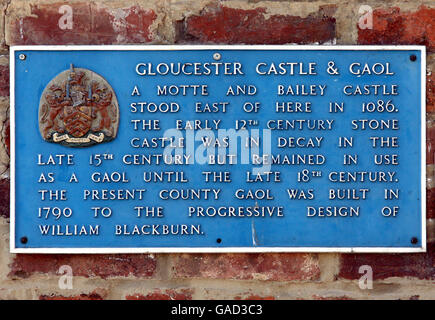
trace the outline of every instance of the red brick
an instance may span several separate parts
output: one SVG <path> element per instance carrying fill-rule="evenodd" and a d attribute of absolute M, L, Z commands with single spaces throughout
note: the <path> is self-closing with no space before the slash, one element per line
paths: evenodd
<path fill-rule="evenodd" d="M 9 119 L 7 119 L 4 125 L 3 132 L 4 142 L 6 146 L 6 150 L 9 156 L 10 152 L 10 123 Z"/>
<path fill-rule="evenodd" d="M 324 43 L 334 39 L 336 23 L 335 18 L 325 15 L 331 10 L 321 10 L 317 13 L 303 18 L 297 16 L 285 15 L 273 15 L 269 17 L 265 18 L 266 8 L 249 9 L 249 10 L 229 8 L 224 6 L 218 5 L 219 6 L 209 7 L 203 10 L 200 15 L 191 16 L 178 23 L 177 40 L 183 42 L 218 43 L 235 44 L 239 43 L 252 44 L 274 44 L 297 43 L 301 44 L 320 43 Z"/>
<path fill-rule="evenodd" d="M 429 8 L 422 5 L 419 9 L 413 12 L 401 12 L 400 8 L 396 7 L 377 9 L 373 10 L 373 29 L 358 29 L 358 44 L 396 44 L 401 45 L 408 44 L 425 45 L 429 51 L 435 50 L 435 8 Z"/>
<path fill-rule="evenodd" d="M 17 254 L 10 266 L 11 270 L 9 276 L 13 278 L 25 278 L 35 273 L 52 274 L 56 274 L 62 265 L 67 265 L 71 266 L 74 276 L 95 277 L 107 278 L 112 277 L 126 277 L 131 275 L 137 277 L 151 277 L 154 273 L 156 269 L 156 260 L 152 256 L 141 254 L 133 254 L 105 255 L 101 254 L 95 255 L 69 255 L 27 254 Z"/>
<path fill-rule="evenodd" d="M 133 43 L 148 42 L 153 40 L 152 36 L 149 31 L 150 26 L 157 17 L 153 10 L 145 10 L 137 6 L 133 6 L 126 10 L 125 10 L 127 14 L 125 18 L 125 27 L 124 36 L 129 42 Z"/>
<path fill-rule="evenodd" d="M 135 294 L 126 296 L 126 300 L 192 300 L 193 289 L 185 289 L 177 290 L 171 289 L 163 290 L 157 289 L 151 293 L 145 294 Z"/>
<path fill-rule="evenodd" d="M 426 192 L 426 205 L 427 219 L 435 218 L 435 188 L 431 188 L 433 189 L 427 189 Z"/>
<path fill-rule="evenodd" d="M 391 277 L 412 277 L 420 279 L 435 279 L 435 244 L 430 242 L 426 253 L 398 254 L 343 254 L 341 257 L 341 263 L 339 277 L 347 279 L 358 279 L 363 275 L 358 272 L 360 266 L 365 265 L 371 266 L 373 270 L 373 280 L 384 279 Z"/>
<path fill-rule="evenodd" d="M 435 112 L 435 70 L 432 70 L 430 76 L 426 76 L 426 111 L 429 112 Z"/>
<path fill-rule="evenodd" d="M 100 294 L 93 292 L 88 294 L 83 294 L 72 296 L 52 295 L 41 295 L 38 300 L 103 300 L 103 298 Z"/>
<path fill-rule="evenodd" d="M 305 280 L 315 280 L 319 278 L 320 271 L 316 255 L 304 254 L 287 254 L 269 253 L 267 254 L 184 254 L 175 256 L 173 269 L 175 277 L 184 278 L 202 278 L 225 279 L 241 279 L 245 280 L 254 279 L 278 281 Z"/>
<path fill-rule="evenodd" d="M 9 66 L 5 65 L 0 65 L 0 96 L 9 96 Z"/>
<path fill-rule="evenodd" d="M 0 179 L 0 216 L 2 216 L 6 218 L 9 218 L 10 212 L 9 214 L 10 202 L 10 183 L 9 179 Z"/>
<path fill-rule="evenodd" d="M 59 20 L 63 14 L 58 12 L 59 7 L 65 4 L 60 2 L 52 4 L 31 4 L 31 16 L 23 17 L 19 17 L 12 21 L 10 25 L 11 30 L 10 34 L 9 45 L 48 44 L 92 44 L 96 45 L 101 44 L 114 44 L 137 43 L 150 42 L 153 37 L 149 29 L 156 18 L 154 10 L 141 8 L 137 5 L 122 9 L 113 10 L 94 3 L 69 3 L 73 10 L 73 28 L 70 30 L 62 30 L 59 26 Z"/>
<path fill-rule="evenodd" d="M 431 121 L 427 121 L 426 130 L 426 164 L 433 164 L 435 163 L 434 159 L 435 153 L 435 121 L 433 120 L 429 120 Z"/>

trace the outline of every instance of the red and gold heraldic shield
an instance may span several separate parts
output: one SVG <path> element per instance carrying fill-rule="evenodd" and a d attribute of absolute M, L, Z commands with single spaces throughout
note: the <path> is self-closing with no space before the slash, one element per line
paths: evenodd
<path fill-rule="evenodd" d="M 75 68 L 71 65 L 70 69 L 62 72 L 48 83 L 41 96 L 39 108 L 39 128 L 42 138 L 47 141 L 71 147 L 85 147 L 100 143 L 111 141 L 116 137 L 119 123 L 119 108 L 114 90 L 104 78 L 92 71 L 81 68 Z"/>

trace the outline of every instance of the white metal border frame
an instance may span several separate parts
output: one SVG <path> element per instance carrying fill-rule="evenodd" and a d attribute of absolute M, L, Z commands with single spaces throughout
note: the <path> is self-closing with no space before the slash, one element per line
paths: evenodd
<path fill-rule="evenodd" d="M 243 253 L 276 252 L 330 252 L 353 253 L 409 253 L 426 252 L 426 138 L 426 47 L 414 45 L 397 46 L 389 45 L 376 45 L 372 46 L 362 45 L 264 45 L 38 45 L 34 46 L 10 46 L 10 53 L 10 253 L 77 253 L 97 254 L 120 253 L 174 253 L 178 252 L 193 253 Z M 421 173 L 421 208 L 422 228 L 421 232 L 422 238 L 420 247 L 297 247 L 177 247 L 133 248 L 126 247 L 96 248 L 15 248 L 15 241 L 15 52 L 20 50 L 41 51 L 73 51 L 77 50 L 88 51 L 119 51 L 123 50 L 138 51 L 145 51 L 164 50 L 168 51 L 189 50 L 214 50 L 218 51 L 233 50 L 304 50 L 308 51 L 319 50 L 339 51 L 346 50 L 368 51 L 389 50 L 396 50 L 400 51 L 415 50 L 420 51 L 421 55 Z"/>

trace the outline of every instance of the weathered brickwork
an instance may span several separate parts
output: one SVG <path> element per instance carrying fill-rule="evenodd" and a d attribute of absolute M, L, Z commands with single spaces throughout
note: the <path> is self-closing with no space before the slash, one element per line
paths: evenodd
<path fill-rule="evenodd" d="M 0 65 L 0 95 L 1 97 L 5 97 L 9 96 L 9 66 L 7 65 Z"/>
<path fill-rule="evenodd" d="M 143 300 L 240 299 L 246 300 L 301 299 L 327 300 L 332 299 L 434 299 L 435 259 L 435 3 L 431 1 L 367 1 L 301 0 L 297 1 L 199 0 L 96 0 L 92 1 L 74 0 L 0 0 L 0 242 L 0 299 L 83 300 L 120 299 Z M 426 253 L 410 254 L 263 253 L 259 254 L 179 254 L 41 255 L 9 254 L 9 156 L 10 150 L 8 45 L 113 44 L 337 44 L 412 44 L 425 45 L 427 49 L 427 187 L 428 249 Z M 365 290 L 359 287 L 360 267 L 369 264 L 373 269 L 373 288 Z M 58 283 L 62 276 L 59 270 L 64 265 L 71 266 L 73 273 L 73 288 L 61 288 Z M 369 5 L 373 13 L 373 28 L 362 27 L 359 23 L 361 5 Z"/>
<path fill-rule="evenodd" d="M 102 300 L 104 299 L 102 295 L 98 294 L 98 293 L 93 292 L 88 294 L 83 293 L 78 295 L 69 296 L 53 295 L 41 295 L 38 300 Z"/>
<path fill-rule="evenodd" d="M 130 294 L 125 296 L 126 300 L 192 300 L 192 296 L 193 290 L 191 289 L 184 289 L 178 290 L 170 289 L 164 290 L 157 289 L 145 294 Z"/>
<path fill-rule="evenodd" d="M 156 17 L 154 10 L 133 5 L 122 8 L 111 8 L 92 2 L 76 2 L 69 4 L 72 14 L 72 25 L 62 24 L 62 16 L 69 13 L 59 12 L 59 8 L 65 3 L 47 3 L 36 2 L 29 3 L 23 16 L 22 4 L 16 8 L 12 2 L 9 14 L 6 19 L 7 27 L 6 40 L 8 45 L 63 44 L 93 44 L 97 45 L 112 44 L 144 43 L 152 41 L 153 37 L 150 28 Z"/>
<path fill-rule="evenodd" d="M 335 18 L 324 15 L 322 10 L 307 17 L 302 18 L 297 16 L 287 15 L 273 15 L 265 18 L 266 8 L 261 7 L 249 10 L 230 8 L 220 5 L 214 5 L 203 9 L 199 15 L 193 15 L 188 17 L 182 21 L 177 21 L 177 42 L 214 43 L 237 44 L 276 44 L 297 43 L 301 44 L 322 43 L 331 42 L 335 36 Z"/>
<path fill-rule="evenodd" d="M 11 270 L 9 276 L 12 278 L 26 278 L 35 273 L 50 274 L 56 274 L 62 265 L 69 265 L 73 270 L 75 275 L 86 277 L 99 277 L 103 278 L 136 276 L 134 277 L 149 278 L 154 274 L 156 267 L 156 260 L 152 256 L 140 254 L 134 255 L 128 255 L 124 254 L 116 255 L 52 255 L 30 254 L 18 254 L 10 266 Z"/>
<path fill-rule="evenodd" d="M 435 36 L 434 32 L 435 20 L 435 9 L 422 5 L 416 12 L 401 12 L 400 7 L 380 8 L 375 10 L 373 17 L 373 29 L 358 29 L 358 44 L 397 44 L 399 45 L 412 44 L 425 45 L 429 51 L 435 50 Z"/>
<path fill-rule="evenodd" d="M 358 279 L 362 276 L 359 272 L 359 267 L 363 265 L 370 265 L 373 269 L 373 277 L 375 280 L 380 279 L 385 279 L 393 277 L 414 277 L 414 278 L 431 280 L 435 279 L 435 245 L 430 242 L 426 253 L 408 254 L 391 254 L 387 255 L 383 254 L 352 254 L 342 255 L 339 276 L 346 279 Z"/>
<path fill-rule="evenodd" d="M 190 254 L 178 255 L 173 255 L 174 264 L 173 269 L 175 277 L 184 278 L 236 279 L 246 280 L 256 279 L 260 280 L 281 281 L 304 280 L 315 280 L 319 279 L 320 273 L 317 256 L 309 254 L 277 254 L 272 253 L 268 254 L 206 254 L 194 255 Z"/>

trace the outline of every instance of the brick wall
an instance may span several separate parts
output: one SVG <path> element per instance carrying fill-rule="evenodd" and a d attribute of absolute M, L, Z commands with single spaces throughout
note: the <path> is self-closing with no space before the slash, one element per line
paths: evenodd
<path fill-rule="evenodd" d="M 98 0 L 94 1 L 26 0 L 0 0 L 0 263 L 0 299 L 251 299 L 435 299 L 435 179 L 434 175 L 435 131 L 435 1 L 310 0 L 272 1 L 250 0 L 227 1 L 205 0 Z M 184 43 L 249 44 L 412 44 L 426 45 L 428 53 L 427 90 L 427 179 L 428 252 L 419 254 L 337 254 L 333 253 L 247 254 L 205 254 L 33 255 L 9 254 L 9 85 L 8 46 L 34 44 L 177 44 Z M 358 287 L 360 265 L 370 265 L 373 269 L 373 289 L 363 290 Z M 73 289 L 59 289 L 58 282 L 60 277 L 59 268 L 63 265 L 71 266 L 74 274 Z M 373 29 L 359 29 L 360 5 L 369 5 L 373 10 Z M 72 29 L 65 17 L 71 7 L 73 16 Z M 69 5 L 65 10 L 59 13 L 60 6 Z"/>

